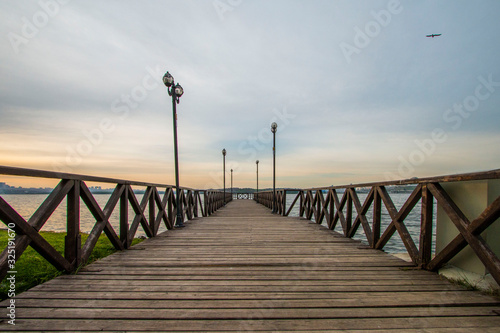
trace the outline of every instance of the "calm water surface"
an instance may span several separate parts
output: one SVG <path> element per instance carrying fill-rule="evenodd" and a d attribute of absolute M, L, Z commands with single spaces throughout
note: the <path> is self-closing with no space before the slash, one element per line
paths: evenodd
<path fill-rule="evenodd" d="M 420 200 L 415 206 L 404 222 L 418 249 L 419 244 L 420 230 L 421 204 Z M 395 233 L 384 247 L 384 251 L 391 253 L 406 253 L 406 250 L 397 231 Z M 402 207 L 411 193 L 412 192 L 405 192 L 401 193 L 388 193 L 392 199 L 394 204 L 398 210 Z M 382 202 L 381 219 L 381 236 L 391 222 L 390 216 L 383 203 Z M 368 244 L 364 231 L 361 225 L 360 225 L 353 239 L 361 240 L 364 243 Z M 435 238 L 436 202 L 434 202 L 434 207 L 433 211 L 434 215 L 433 220 L 433 250 L 434 252 Z M 373 219 L 373 203 L 370 209 L 367 213 L 366 217 L 371 226 Z M 289 216 L 299 216 L 299 207 L 297 201 Z M 287 194 L 287 209 L 292 203 L 296 196 L 296 194 Z M 362 205 L 368 194 L 369 193 L 357 193 Z M 343 234 L 343 231 L 339 220 L 334 230 Z M 355 209 L 353 206 L 353 222 L 356 215 Z M 326 227 L 327 227 L 325 219 L 321 224 Z M 344 193 L 339 193 L 339 200 Z"/>
<path fill-rule="evenodd" d="M 9 195 L 3 194 L 1 195 L 24 219 L 29 219 L 47 197 L 45 194 L 35 194 Z M 40 230 L 45 231 L 66 232 L 66 200 L 63 200 L 59 206 Z M 79 202 L 81 206 L 80 227 L 82 232 L 89 233 L 94 226 L 95 220 L 83 201 Z M 110 218 L 110 222 L 118 236 L 119 234 L 119 202 Z M 102 209 L 104 208 L 110 196 L 109 194 L 92 194 Z M 131 224 L 135 213 L 129 204 L 129 224 Z M 136 237 L 140 236 L 145 234 L 140 225 L 137 230 Z M 160 227 L 159 232 L 167 230 L 163 223 Z M 143 194 L 135 194 L 140 203 Z"/>

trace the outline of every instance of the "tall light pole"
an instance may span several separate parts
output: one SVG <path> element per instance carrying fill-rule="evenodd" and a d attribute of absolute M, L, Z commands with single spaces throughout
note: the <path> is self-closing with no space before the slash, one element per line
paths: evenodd
<path fill-rule="evenodd" d="M 172 97 L 173 115 L 173 122 L 174 144 L 175 167 L 176 189 L 176 211 L 177 211 L 175 227 L 180 228 L 184 227 L 183 220 L 181 212 L 180 199 L 179 176 L 178 154 L 177 131 L 177 121 L 176 104 L 179 104 L 180 97 L 184 94 L 183 89 L 179 83 L 175 84 L 173 76 L 167 71 L 163 78 L 163 81 L 168 90 L 168 94 Z"/>
<path fill-rule="evenodd" d="M 233 198 L 233 169 L 231 169 L 231 198 Z"/>
<path fill-rule="evenodd" d="M 257 185 L 256 183 L 257 201 L 258 199 L 258 187 L 259 189 L 258 184 L 258 170 L 259 160 L 256 160 L 256 181 Z"/>
<path fill-rule="evenodd" d="M 222 150 L 223 160 L 223 178 L 224 194 L 224 200 L 223 198 L 224 206 L 226 203 L 226 197 L 225 192 L 226 194 L 225 187 L 225 163 L 226 149 L 224 149 Z"/>
<path fill-rule="evenodd" d="M 275 191 L 276 174 L 276 165 L 275 161 L 276 153 L 276 138 L 277 124 L 278 123 L 274 122 L 271 125 L 271 131 L 273 134 L 273 208 L 272 213 L 277 213 L 276 190 Z"/>

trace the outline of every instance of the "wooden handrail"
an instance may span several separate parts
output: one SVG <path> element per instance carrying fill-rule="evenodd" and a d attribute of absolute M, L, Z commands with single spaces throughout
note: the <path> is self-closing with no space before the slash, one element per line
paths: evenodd
<path fill-rule="evenodd" d="M 144 182 L 127 180 L 93 176 L 69 173 L 65 173 L 41 170 L 4 166 L 0 166 L 0 175 L 18 176 L 53 179 L 60 179 L 77 180 L 89 182 L 120 184 L 145 187 L 150 186 L 162 188 L 165 187 L 172 187 L 172 185 Z M 186 190 L 194 190 L 190 188 L 181 186 L 180 188 Z"/>
<path fill-rule="evenodd" d="M 351 184 L 347 185 L 341 185 L 322 187 L 308 188 L 308 190 L 320 190 L 350 188 L 368 187 L 381 186 L 406 185 L 429 183 L 442 183 L 447 182 L 470 181 L 477 180 L 500 179 L 500 169 L 496 169 L 494 170 L 469 173 L 465 173 L 439 176 L 416 178 L 403 179 L 399 180 L 375 182 Z"/>

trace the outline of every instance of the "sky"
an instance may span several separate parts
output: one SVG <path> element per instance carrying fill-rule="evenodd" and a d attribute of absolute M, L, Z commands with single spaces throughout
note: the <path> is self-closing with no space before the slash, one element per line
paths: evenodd
<path fill-rule="evenodd" d="M 272 187 L 272 122 L 276 121 L 276 187 L 305 188 L 482 171 L 500 168 L 500 1 L 418 1 L 194 0 L 188 1 L 76 0 L 0 1 L 0 165 L 38 169 L 175 185 L 172 100 L 161 80 L 167 69 L 185 90 L 177 107 L 180 178 L 181 186 L 204 189 L 222 187 L 223 165 L 222 148 L 226 149 L 226 186 L 230 186 L 230 169 L 235 187 L 256 187 L 256 160 L 259 160 L 259 188 Z M 0 180 L 13 185 L 49 184 L 43 180 L 0 176 Z M 431 39 L 427 34 L 442 34 Z"/>

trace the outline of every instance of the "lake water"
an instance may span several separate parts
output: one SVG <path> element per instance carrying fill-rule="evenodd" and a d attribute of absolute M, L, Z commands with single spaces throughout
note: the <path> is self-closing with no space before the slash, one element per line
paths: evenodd
<path fill-rule="evenodd" d="M 4 194 L 0 195 L 25 219 L 29 219 L 30 217 L 47 197 L 45 194 L 31 194 L 11 195 Z M 41 229 L 43 231 L 66 232 L 66 200 L 63 200 L 59 206 Z M 81 201 L 80 228 L 82 232 L 89 233 L 95 224 L 95 220 L 83 201 Z M 119 234 L 119 202 L 110 218 L 110 222 L 118 236 Z M 92 194 L 102 209 L 104 208 L 110 196 L 109 194 Z M 135 213 L 129 204 L 129 224 L 131 224 Z M 145 234 L 140 225 L 135 236 L 141 236 Z M 164 224 L 160 225 L 159 233 L 167 230 Z M 135 194 L 140 203 L 143 195 L 141 194 Z"/>
<path fill-rule="evenodd" d="M 31 194 L 29 195 L 7 195 L 3 194 L 2 196 L 23 218 L 28 219 L 36 210 L 48 195 Z M 66 231 L 66 200 L 63 201 L 43 227 L 42 231 L 51 231 L 62 232 Z M 420 230 L 420 201 L 405 220 L 405 224 L 418 248 Z M 95 220 L 82 201 L 81 204 L 81 231 L 87 233 L 91 231 L 95 223 Z M 396 231 L 383 250 L 390 253 L 402 253 L 406 252 L 403 244 Z M 396 207 L 400 209 L 410 194 L 411 193 L 390 193 L 392 199 Z M 119 207 L 116 207 L 110 218 L 110 222 L 118 235 L 119 233 Z M 382 217 L 381 226 L 382 233 L 391 221 L 390 216 L 382 203 Z M 111 195 L 104 194 L 93 194 L 102 209 Z M 360 226 L 356 234 L 353 238 L 361 240 L 366 243 L 366 238 L 362 227 Z M 299 216 L 299 203 L 297 201 L 289 216 Z M 295 198 L 296 194 L 287 194 L 287 209 Z M 130 225 L 135 214 L 129 204 L 129 223 Z M 373 206 L 369 211 L 366 216 L 370 223 L 372 219 Z M 361 202 L 365 200 L 367 193 L 357 193 Z M 145 234 L 140 225 L 135 236 L 141 236 Z M 163 222 L 160 226 L 159 233 L 167 230 Z M 340 221 L 334 230 L 342 233 Z M 139 203 L 142 198 L 142 194 L 136 194 Z M 435 239 L 435 229 L 433 232 L 433 239 Z M 437 210 L 434 206 L 434 216 Z M 355 210 L 353 207 L 353 216 L 355 216 Z M 326 221 L 323 221 L 323 225 L 326 226 Z"/>
<path fill-rule="evenodd" d="M 406 218 L 404 223 L 417 247 L 419 246 L 421 215 L 421 203 L 420 200 Z M 389 241 L 388 241 L 383 250 L 389 253 L 406 253 L 406 250 L 401 239 L 396 231 Z M 389 194 L 394 204 L 398 210 L 402 207 L 412 192 L 390 193 Z M 388 212 L 382 202 L 381 217 L 381 236 L 392 220 Z M 362 225 L 360 225 L 353 239 L 361 240 L 363 243 L 368 244 Z M 437 207 L 436 201 L 434 201 L 433 218 L 433 253 L 435 245 L 435 226 Z M 373 219 L 373 203 L 366 216 L 371 228 Z M 294 207 L 290 213 L 290 216 L 299 216 L 299 204 L 298 200 Z M 287 210 L 292 203 L 297 194 L 287 194 Z M 368 194 L 357 192 L 360 201 L 362 206 Z M 342 234 L 344 234 L 339 220 L 334 230 Z M 353 206 L 353 224 L 357 213 Z M 339 201 L 344 193 L 338 192 Z M 322 225 L 327 227 L 326 220 L 322 220 Z M 344 207 L 344 216 L 346 211 Z M 314 221 L 314 217 L 311 219 Z"/>

